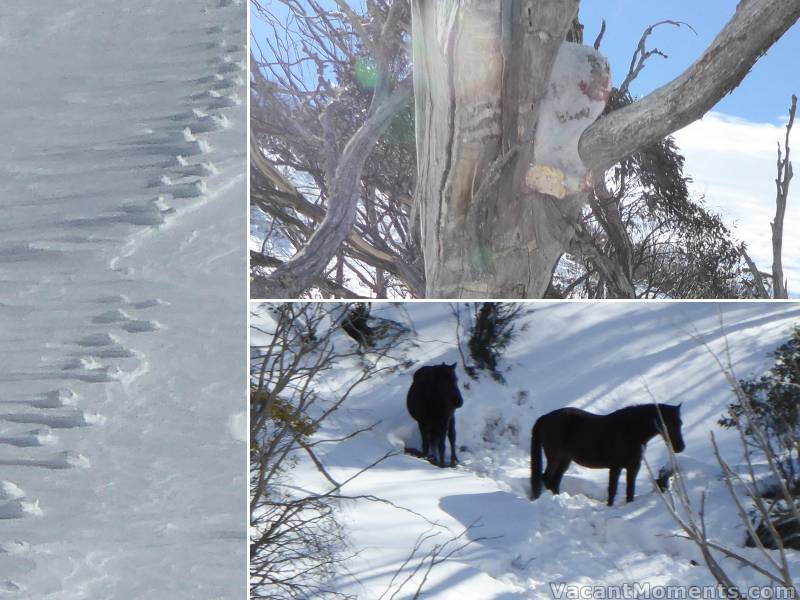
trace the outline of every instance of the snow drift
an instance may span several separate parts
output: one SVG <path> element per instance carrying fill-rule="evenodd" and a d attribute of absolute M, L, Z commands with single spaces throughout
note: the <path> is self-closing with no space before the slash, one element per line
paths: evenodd
<path fill-rule="evenodd" d="M 245 132 L 244 83 L 245 5 L 239 0 L 143 0 L 132 4 L 110 0 L 50 0 L 5 3 L 0 6 L 0 50 L 3 60 L 0 161 L 0 365 L 0 464 L 4 465 L 0 511 L 0 596 L 27 598 L 241 598 L 246 591 L 245 565 L 243 401 L 245 374 L 241 344 L 245 336 Z"/>
<path fill-rule="evenodd" d="M 800 307 L 790 303 L 532 303 L 527 328 L 505 353 L 505 386 L 484 375 L 475 383 L 459 368 L 465 405 L 455 413 L 462 464 L 454 469 L 441 469 L 402 453 L 404 445 L 419 447 L 418 432 L 404 405 L 412 372 L 421 365 L 461 361 L 456 345 L 455 321 L 447 304 L 373 305 L 373 313 L 406 321 L 416 329 L 413 367 L 365 383 L 316 435 L 319 439 L 334 438 L 377 422 L 372 430 L 345 441 L 317 446 L 320 457 L 334 478 L 344 480 L 392 449 L 400 452 L 345 486 L 343 495 L 375 495 L 393 504 L 362 499 L 342 502 L 341 511 L 355 556 L 345 564 L 352 576 L 343 574 L 335 583 L 336 589 L 365 598 L 389 597 L 407 577 L 412 577 L 396 598 L 411 598 L 428 565 L 413 573 L 426 552 L 467 530 L 451 549 L 467 541 L 473 542 L 431 568 L 422 597 L 441 599 L 550 597 L 561 586 L 620 585 L 646 582 L 650 586 L 715 585 L 695 546 L 675 536 L 679 531 L 655 493 L 644 466 L 638 476 L 636 501 L 627 505 L 619 495 L 614 508 L 605 506 L 608 471 L 569 467 L 559 497 L 545 491 L 539 501 L 529 501 L 529 431 L 537 417 L 558 407 L 573 406 L 604 414 L 626 405 L 653 401 L 682 403 L 683 434 L 687 449 L 677 457 L 694 501 L 707 490 L 707 526 L 714 540 L 730 546 L 756 562 L 762 562 L 756 550 L 743 547 L 746 533 L 726 492 L 710 445 L 709 432 L 714 430 L 724 456 L 735 466 L 743 462 L 736 433 L 719 428 L 717 421 L 733 398 L 723 375 L 700 339 L 720 354 L 729 342 L 733 367 L 740 378 L 762 373 L 771 363 L 768 353 L 788 337 L 800 317 Z M 358 370 L 358 363 L 340 365 L 317 391 L 332 398 Z M 303 460 L 293 474 L 298 488 L 320 490 L 325 486 L 314 466 Z M 739 586 L 763 584 L 757 575 L 732 560 L 718 557 Z M 658 437 L 647 446 L 646 459 L 656 470 L 668 457 Z M 791 568 L 800 577 L 800 554 L 788 551 Z M 404 564 L 418 540 L 421 544 L 413 559 Z M 353 343 L 342 333 L 340 344 Z"/>

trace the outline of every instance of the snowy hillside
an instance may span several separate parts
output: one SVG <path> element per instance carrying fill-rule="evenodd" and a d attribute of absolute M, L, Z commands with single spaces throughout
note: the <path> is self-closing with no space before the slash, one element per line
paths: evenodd
<path fill-rule="evenodd" d="M 403 306 L 373 305 L 373 314 L 404 321 L 416 330 L 415 366 L 366 382 L 316 435 L 318 439 L 335 438 L 378 422 L 374 429 L 349 440 L 317 446 L 318 453 L 333 477 L 341 481 L 393 449 L 402 452 L 404 445 L 420 447 L 416 426 L 405 410 L 405 396 L 414 370 L 423 364 L 458 361 L 464 405 L 456 414 L 461 466 L 443 470 L 408 455 L 393 456 L 344 487 L 345 495 L 375 495 L 397 505 L 361 500 L 342 503 L 342 512 L 355 556 L 345 564 L 354 577 L 341 576 L 339 590 L 367 598 L 389 597 L 429 550 L 474 525 L 465 537 L 475 541 L 431 570 L 422 597 L 441 599 L 499 599 L 551 597 L 550 583 L 591 584 L 714 585 L 698 551 L 690 542 L 670 536 L 679 531 L 653 490 L 644 465 L 639 473 L 636 500 L 627 506 L 621 492 L 614 507 L 605 506 L 608 471 L 571 466 L 562 483 L 561 496 L 546 491 L 536 503 L 529 500 L 529 450 L 531 425 L 544 413 L 568 405 L 604 414 L 627 405 L 651 401 L 645 387 L 661 402 L 683 403 L 685 451 L 678 457 L 695 502 L 708 490 L 707 524 L 713 538 L 760 562 L 757 551 L 743 547 L 745 532 L 721 480 L 708 437 L 712 429 L 718 437 L 723 454 L 736 466 L 742 462 L 736 434 L 715 425 L 732 396 L 711 355 L 694 338 L 701 337 L 717 352 L 724 352 L 726 333 L 734 367 L 739 378 L 762 373 L 771 363 L 768 353 L 788 338 L 792 325 L 800 323 L 800 306 L 793 304 L 738 303 L 638 304 L 536 303 L 527 319 L 529 327 L 510 347 L 504 360 L 506 386 L 484 376 L 476 383 L 464 374 L 455 342 L 455 320 L 447 303 L 416 303 Z M 331 398 L 357 375 L 358 363 L 350 364 L 327 376 L 328 386 L 316 391 Z M 326 485 L 313 465 L 302 461 L 293 477 L 300 488 L 321 489 Z M 720 559 L 739 586 L 765 583 L 729 559 Z M 645 457 L 655 469 L 666 462 L 665 447 L 658 437 L 649 443 Z M 425 565 L 395 598 L 411 598 L 424 572 Z M 417 541 L 426 534 L 437 534 L 424 540 L 414 559 L 402 566 Z M 800 580 L 800 554 L 788 552 L 795 576 Z M 343 334 L 337 344 L 353 343 Z"/>
<path fill-rule="evenodd" d="M 113 0 L 12 1 L 0 3 L 0 51 L 3 57 L 3 84 L 0 88 L 0 229 L 0 465 L 0 598 L 241 598 L 245 593 L 244 463 L 243 360 L 245 281 L 245 7 L 241 0 L 146 0 L 124 3 Z"/>

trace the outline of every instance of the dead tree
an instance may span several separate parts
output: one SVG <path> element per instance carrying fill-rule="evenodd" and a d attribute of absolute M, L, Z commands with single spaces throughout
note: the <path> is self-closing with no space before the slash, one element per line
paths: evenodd
<path fill-rule="evenodd" d="M 777 156 L 776 199 L 776 211 L 774 220 L 770 223 L 772 235 L 772 248 L 773 258 L 771 278 L 772 286 L 770 290 L 765 282 L 770 276 L 760 271 L 755 262 L 748 254 L 744 245 L 740 247 L 741 254 L 745 260 L 751 273 L 755 284 L 757 297 L 762 298 L 788 299 L 788 284 L 784 277 L 782 259 L 783 226 L 790 182 L 793 176 L 793 171 L 790 156 L 789 138 L 796 114 L 797 102 L 797 97 L 792 95 L 783 153 L 779 142 Z"/>
<path fill-rule="evenodd" d="M 797 105 L 797 97 L 792 95 L 791 105 L 788 122 L 786 128 L 786 136 L 784 144 L 785 156 L 782 156 L 780 144 L 778 146 L 776 193 L 776 212 L 774 221 L 771 223 L 773 254 L 772 276 L 773 280 L 773 298 L 788 299 L 787 283 L 784 278 L 782 263 L 782 245 L 783 225 L 789 189 L 789 185 L 793 175 L 792 165 L 789 159 L 790 155 L 789 138 L 794 121 Z"/>
<path fill-rule="evenodd" d="M 427 297 L 542 297 L 560 256 L 569 249 L 593 174 L 600 173 L 638 149 L 655 142 L 699 118 L 739 84 L 756 61 L 800 16 L 800 0 L 741 0 L 734 15 L 699 59 L 676 79 L 630 105 L 594 120 L 608 98 L 610 80 L 607 63 L 597 51 L 565 40 L 577 14 L 579 0 L 532 0 L 456 2 L 412 0 L 412 36 L 418 172 L 416 203 L 419 210 Z"/>

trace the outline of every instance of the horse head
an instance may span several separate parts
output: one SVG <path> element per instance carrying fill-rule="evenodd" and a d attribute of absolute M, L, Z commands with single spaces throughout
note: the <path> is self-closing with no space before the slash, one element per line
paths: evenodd
<path fill-rule="evenodd" d="M 463 399 L 460 393 L 456 371 L 457 363 L 449 364 L 442 363 L 439 367 L 441 376 L 437 379 L 441 396 L 448 399 L 454 408 L 460 408 L 463 404 Z"/>
<path fill-rule="evenodd" d="M 666 428 L 666 433 L 671 444 L 674 452 L 679 453 L 685 449 L 685 444 L 683 439 L 681 430 L 682 422 L 680 414 L 681 402 L 677 405 L 662 404 L 658 405 L 661 417 Z M 662 431 L 661 423 L 657 422 L 658 430 Z"/>

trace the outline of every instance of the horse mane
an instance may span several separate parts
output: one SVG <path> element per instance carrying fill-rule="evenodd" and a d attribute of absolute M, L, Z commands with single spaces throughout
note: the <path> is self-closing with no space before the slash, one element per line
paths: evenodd
<path fill-rule="evenodd" d="M 650 411 L 657 412 L 656 407 L 664 414 L 674 414 L 674 413 L 678 407 L 675 405 L 663 403 L 642 403 L 621 408 L 614 412 L 630 411 L 631 412 L 641 412 Z"/>
<path fill-rule="evenodd" d="M 608 416 L 615 415 L 620 418 L 630 418 L 634 420 L 638 420 L 649 429 L 651 418 L 655 417 L 655 421 L 651 422 L 657 432 L 661 428 L 660 421 L 671 422 L 673 418 L 678 416 L 676 405 L 672 405 L 660 403 L 655 404 L 651 403 L 642 403 L 621 408 L 609 414 Z M 659 420 L 659 412 L 662 416 Z"/>

